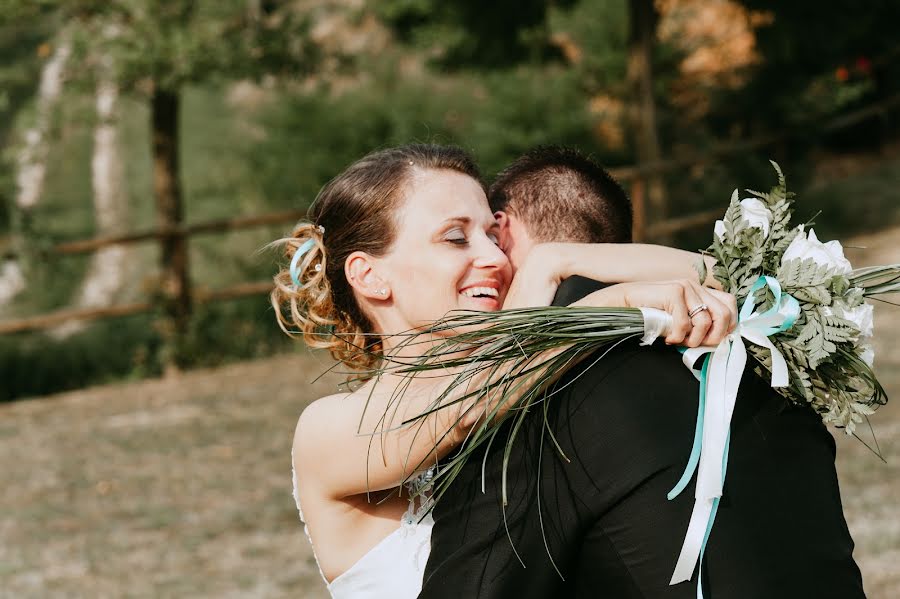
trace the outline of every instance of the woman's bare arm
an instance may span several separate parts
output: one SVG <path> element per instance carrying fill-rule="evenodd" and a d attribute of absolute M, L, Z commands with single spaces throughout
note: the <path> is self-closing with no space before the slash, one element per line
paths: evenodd
<path fill-rule="evenodd" d="M 398 404 L 392 398 L 396 378 L 379 382 L 371 395 L 362 391 L 328 397 L 313 404 L 301 416 L 295 439 L 295 455 L 298 464 L 305 472 L 314 471 L 324 493 L 336 498 L 396 487 L 402 480 L 424 465 L 433 463 L 459 445 L 476 423 L 496 406 L 476 405 L 476 401 L 489 402 L 490 398 L 463 398 L 469 390 L 482 388 L 511 373 L 515 365 L 511 363 L 493 371 L 476 374 L 466 387 L 452 390 L 441 402 L 444 407 L 403 427 L 400 423 L 434 409 L 436 400 L 447 388 L 455 372 L 427 384 L 428 379 L 419 379 Z M 655 307 L 673 314 L 674 325 L 666 340 L 675 343 L 700 344 L 691 335 L 693 324 L 685 316 L 695 283 L 683 281 L 616 285 L 594 292 L 575 305 L 602 307 Z M 546 377 L 546 369 L 537 369 L 510 400 L 513 404 L 534 382 Z M 561 348 L 539 353 L 531 364 L 546 363 L 561 352 Z M 544 382 L 548 384 L 562 375 L 562 371 L 552 373 Z M 501 406 L 496 416 L 502 415 L 512 403 Z"/>
<path fill-rule="evenodd" d="M 540 243 L 533 248 L 517 271 L 504 308 L 549 305 L 560 282 L 569 276 L 578 275 L 608 283 L 621 283 L 645 281 L 664 281 L 682 279 L 699 280 L 695 266 L 701 258 L 699 254 L 657 245 L 624 243 L 620 244 L 558 243 Z M 702 256 L 707 268 L 706 287 L 721 290 L 721 285 L 711 274 L 716 259 L 708 256 Z"/>
<path fill-rule="evenodd" d="M 574 274 L 610 283 L 645 281 L 661 281 L 677 279 L 690 279 L 699 281 L 696 266 L 702 257 L 706 266 L 706 278 L 702 284 L 707 287 L 722 290 L 721 284 L 712 276 L 712 269 L 716 262 L 713 257 L 660 245 L 631 243 L 611 244 L 565 243 L 546 243 L 536 247 L 539 257 L 543 253 L 553 254 L 560 265 L 558 274 L 562 280 Z"/>

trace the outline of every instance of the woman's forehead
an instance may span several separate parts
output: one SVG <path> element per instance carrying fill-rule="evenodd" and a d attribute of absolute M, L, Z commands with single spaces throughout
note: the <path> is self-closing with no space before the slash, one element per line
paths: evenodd
<path fill-rule="evenodd" d="M 477 221 L 492 218 L 485 194 L 480 184 L 468 175 L 448 170 L 430 170 L 419 172 L 413 177 L 403 211 L 410 215 L 436 222 L 444 221 L 449 218 L 464 217 Z"/>

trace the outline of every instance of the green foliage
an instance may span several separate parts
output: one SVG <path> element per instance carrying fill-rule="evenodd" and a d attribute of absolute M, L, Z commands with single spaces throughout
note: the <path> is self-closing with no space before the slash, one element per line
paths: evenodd
<path fill-rule="evenodd" d="M 569 7 L 552 7 L 548 15 L 548 21 L 551 28 L 573 44 L 580 52 L 579 60 L 569 67 L 577 72 L 584 88 L 590 94 L 604 94 L 616 97 L 627 97 L 630 92 L 626 85 L 628 29 L 628 3 L 620 0 L 582 0 Z"/>
<path fill-rule="evenodd" d="M 297 77 L 312 72 L 320 60 L 320 54 L 309 33 L 311 22 L 309 13 L 283 5 L 255 15 L 246 0 L 122 0 L 114 3 L 101 0 L 82 0 L 75 5 L 60 0 L 59 7 L 65 18 L 77 20 L 76 41 L 83 57 L 107 55 L 114 59 L 116 73 L 122 85 L 126 87 L 146 79 L 165 89 L 176 90 L 185 84 L 219 78 L 258 78 L 266 74 L 290 74 Z"/>
<path fill-rule="evenodd" d="M 40 333 L 0 336 L 0 402 L 24 397 L 47 394 L 106 382 L 129 375 L 144 376 L 158 374 L 160 370 L 154 358 L 159 342 L 152 332 L 148 318 L 140 316 L 96 323 L 83 332 L 63 339 L 56 339 Z"/>
<path fill-rule="evenodd" d="M 77 334 L 61 338 L 35 333 L 0 336 L 0 402 L 100 384 L 123 378 L 140 378 L 162 374 L 164 347 L 154 325 L 157 315 L 147 314 L 97 322 Z M 186 367 L 216 366 L 236 360 L 255 358 L 289 350 L 294 344 L 272 324 L 273 318 L 265 298 L 258 297 L 195 307 L 189 333 L 179 351 Z"/>
<path fill-rule="evenodd" d="M 784 289 L 791 290 L 796 288 L 821 286 L 830 281 L 834 276 L 834 268 L 827 264 L 820 264 L 811 258 L 806 259 L 798 259 L 786 260 L 782 262 L 776 276 Z"/>
<path fill-rule="evenodd" d="M 540 143 L 573 144 L 598 154 L 600 149 L 590 134 L 590 117 L 579 100 L 578 81 L 569 72 L 552 68 L 492 73 L 479 78 L 464 74 L 440 77 L 425 74 L 417 79 L 397 77 L 394 63 L 386 58 L 376 76 L 344 94 L 289 96 L 260 114 L 259 121 L 268 134 L 258 143 L 245 146 L 244 154 L 258 188 L 276 205 L 293 207 L 311 202 L 322 185 L 353 161 L 376 148 L 416 141 L 458 144 L 474 153 L 485 173 L 492 175 L 524 151 Z"/>
<path fill-rule="evenodd" d="M 836 343 L 847 342 L 851 341 L 858 333 L 852 323 L 832 315 L 820 309 L 814 311 L 806 310 L 807 323 L 802 327 L 793 343 L 804 347 L 807 353 L 807 362 L 810 368 L 815 369 L 823 362 L 831 357 L 837 350 Z"/>
<path fill-rule="evenodd" d="M 837 0 L 825 3 L 806 0 L 783 2 L 776 0 L 742 0 L 741 4 L 752 10 L 762 11 L 772 15 L 771 21 L 756 30 L 756 44 L 763 59 L 752 70 L 748 83 L 739 89 L 715 94 L 712 121 L 723 130 L 741 123 L 749 130 L 776 130 L 800 124 L 811 130 L 823 118 L 859 107 L 874 100 L 886 98 L 897 92 L 900 72 L 895 56 L 896 46 L 893 25 L 900 17 L 900 4 L 892 0 L 877 0 L 867 3 L 864 11 L 859 11 L 859 4 L 850 0 Z M 848 69 L 848 80 L 838 80 L 835 74 L 840 67 Z M 879 135 L 876 119 L 864 125 L 867 130 Z M 855 66 L 860 59 L 867 61 L 864 68 Z M 803 142 L 795 149 L 808 148 L 808 142 Z"/>
<path fill-rule="evenodd" d="M 436 63 L 444 67 L 496 68 L 530 61 L 535 62 L 559 56 L 558 49 L 550 43 L 547 21 L 551 3 L 541 0 L 499 0 L 488 3 L 466 0 L 447 2 L 436 0 L 385 0 L 378 3 L 377 10 L 380 17 L 392 26 L 400 38 L 436 57 Z M 555 3 L 560 6 L 572 5 L 574 0 L 562 0 Z"/>

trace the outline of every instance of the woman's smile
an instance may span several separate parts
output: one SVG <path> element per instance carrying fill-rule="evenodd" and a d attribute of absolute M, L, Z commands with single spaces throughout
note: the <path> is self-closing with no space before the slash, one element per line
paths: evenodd
<path fill-rule="evenodd" d="M 462 305 L 467 306 L 472 305 L 474 309 L 484 311 L 494 311 L 499 310 L 502 305 L 500 301 L 503 285 L 499 280 L 493 279 L 484 279 L 468 285 L 460 290 L 459 294 L 463 299 Z"/>

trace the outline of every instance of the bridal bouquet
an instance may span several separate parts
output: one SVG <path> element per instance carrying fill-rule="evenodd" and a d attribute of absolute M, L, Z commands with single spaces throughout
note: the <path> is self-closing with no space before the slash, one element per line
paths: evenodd
<path fill-rule="evenodd" d="M 873 334 L 873 309 L 866 297 L 900 290 L 900 265 L 853 270 L 838 241 L 820 242 L 812 228 L 791 225 L 791 193 L 787 192 L 783 175 L 777 164 L 772 163 L 778 174 L 778 184 L 768 194 L 747 190 L 751 197 L 739 201 L 736 189 L 723 219 L 716 222 L 714 239 L 707 252 L 718 260 L 713 273 L 726 289 L 741 300 L 752 296 L 752 303 L 770 308 L 775 300 L 772 285 L 757 286 L 761 276 L 774 283 L 798 302 L 796 318 L 791 327 L 771 336 L 776 353 L 761 345 L 751 345 L 749 349 L 758 362 L 757 372 L 773 370 L 773 356 L 783 355 L 791 383 L 777 388 L 787 399 L 800 404 L 808 404 L 821 415 L 825 423 L 844 428 L 846 434 L 853 434 L 856 424 L 886 402 L 886 397 L 872 370 L 874 352 L 869 342 Z"/>

